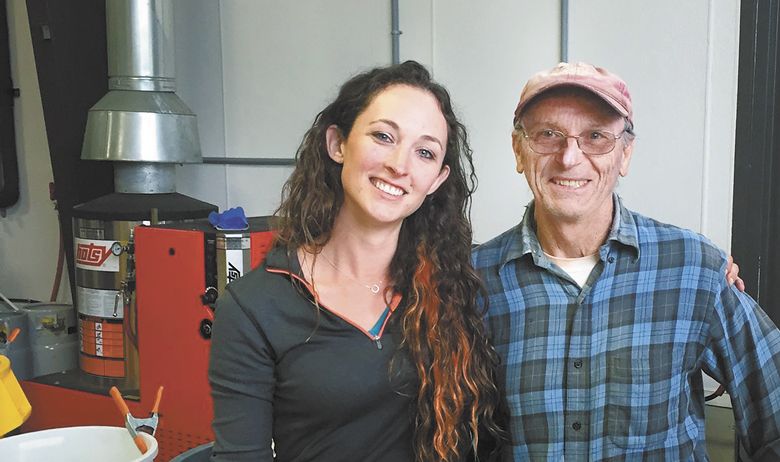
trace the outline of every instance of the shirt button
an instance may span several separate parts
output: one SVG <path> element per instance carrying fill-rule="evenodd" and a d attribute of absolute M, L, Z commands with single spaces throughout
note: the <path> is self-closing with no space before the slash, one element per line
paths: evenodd
<path fill-rule="evenodd" d="M 583 363 L 582 360 L 578 359 L 574 361 L 574 367 L 577 368 L 581 368 Z"/>
<path fill-rule="evenodd" d="M 615 259 L 615 257 L 613 256 L 609 256 L 608 258 L 608 262 L 610 263 L 614 263 Z"/>
<path fill-rule="evenodd" d="M 581 425 L 580 422 L 574 422 L 572 425 L 572 429 L 576 431 L 579 431 L 581 429 Z"/>

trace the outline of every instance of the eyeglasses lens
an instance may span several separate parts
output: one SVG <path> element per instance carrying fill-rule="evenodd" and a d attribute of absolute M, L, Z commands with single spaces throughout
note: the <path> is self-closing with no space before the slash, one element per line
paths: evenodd
<path fill-rule="evenodd" d="M 600 155 L 610 153 L 614 148 L 617 136 L 609 132 L 597 130 L 586 132 L 579 135 L 566 135 L 558 131 L 543 129 L 534 132 L 526 136 L 532 150 L 540 154 L 549 154 L 558 153 L 566 149 L 568 138 L 575 138 L 580 149 L 584 153 L 590 155 Z"/>

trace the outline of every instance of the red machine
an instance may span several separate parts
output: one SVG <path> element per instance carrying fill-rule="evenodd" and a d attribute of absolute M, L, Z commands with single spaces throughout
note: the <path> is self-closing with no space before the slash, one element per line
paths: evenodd
<path fill-rule="evenodd" d="M 183 451 L 212 440 L 211 422 L 213 414 L 207 375 L 213 304 L 227 283 L 259 265 L 270 247 L 273 237 L 267 217 L 249 219 L 249 229 L 242 231 L 217 231 L 205 220 L 154 226 L 140 226 L 135 228 L 132 252 L 135 268 L 135 308 L 125 320 L 125 332 L 130 344 L 137 345 L 138 355 L 137 376 L 121 379 L 94 376 L 77 369 L 22 382 L 22 387 L 32 405 L 32 415 L 22 428 L 24 432 L 67 426 L 90 425 L 122 426 L 108 389 L 116 385 L 127 401 L 130 412 L 138 416 L 152 408 L 159 387 L 164 385 L 165 391 L 160 408 L 160 422 L 156 435 L 159 445 L 159 460 L 167 461 Z M 127 388 L 131 383 L 138 383 L 138 389 Z"/>

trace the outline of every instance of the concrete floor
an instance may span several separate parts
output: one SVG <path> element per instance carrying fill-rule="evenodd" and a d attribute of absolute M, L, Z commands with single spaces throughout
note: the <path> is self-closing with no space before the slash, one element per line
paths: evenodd
<path fill-rule="evenodd" d="M 705 406 L 705 424 L 707 443 L 707 451 L 710 458 L 711 462 L 735 462 L 735 443 L 734 420 L 731 407 L 726 407 L 709 404 Z"/>

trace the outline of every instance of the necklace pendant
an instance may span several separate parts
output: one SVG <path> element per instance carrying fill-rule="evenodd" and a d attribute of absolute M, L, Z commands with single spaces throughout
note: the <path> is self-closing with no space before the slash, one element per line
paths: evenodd
<path fill-rule="evenodd" d="M 380 290 L 380 288 L 378 284 L 373 284 L 369 286 L 366 287 L 374 294 L 378 294 Z"/>

